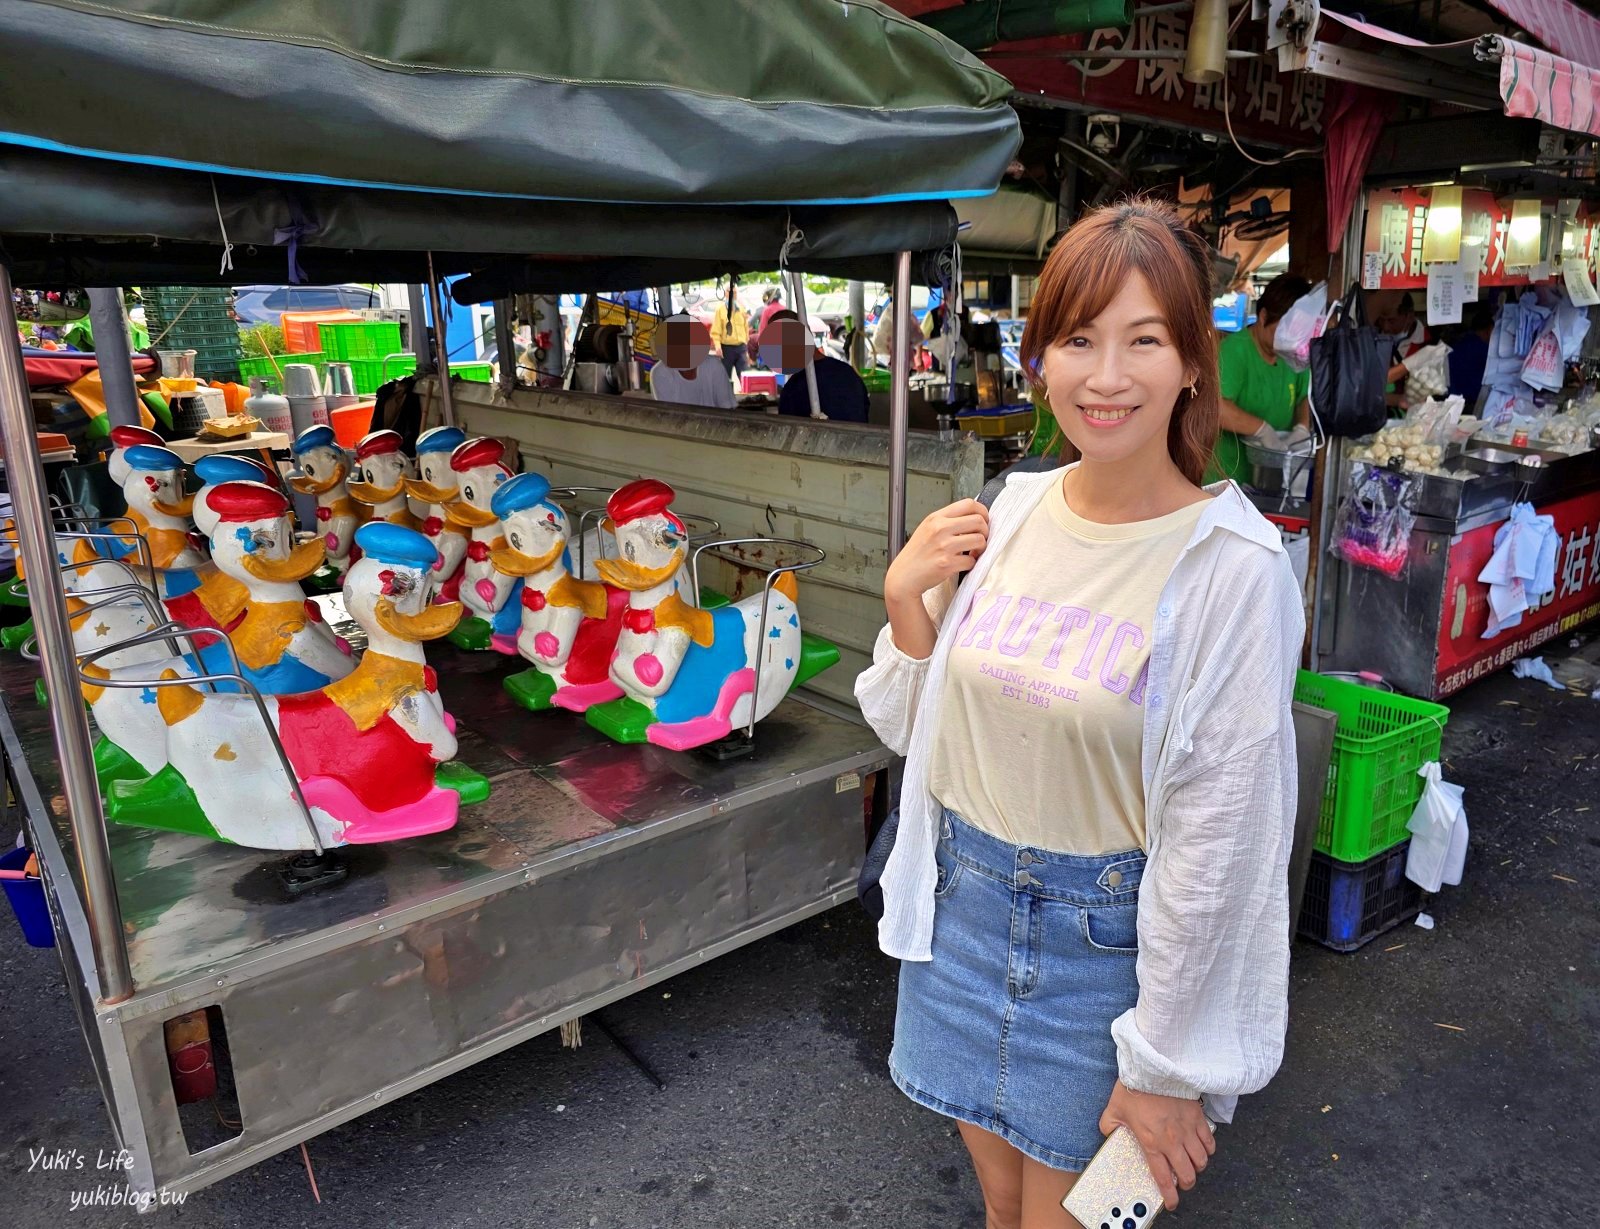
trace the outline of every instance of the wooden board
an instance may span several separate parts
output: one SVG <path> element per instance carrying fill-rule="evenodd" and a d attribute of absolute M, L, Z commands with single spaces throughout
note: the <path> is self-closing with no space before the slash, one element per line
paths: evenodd
<path fill-rule="evenodd" d="M 166 446 L 187 462 L 192 462 L 204 456 L 227 453 L 288 449 L 291 437 L 286 433 L 272 432 L 254 432 L 247 436 L 221 441 L 204 441 L 194 438 L 169 442 Z"/>

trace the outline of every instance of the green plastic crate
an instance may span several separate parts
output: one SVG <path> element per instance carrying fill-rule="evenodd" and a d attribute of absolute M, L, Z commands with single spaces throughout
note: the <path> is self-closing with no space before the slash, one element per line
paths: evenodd
<path fill-rule="evenodd" d="M 378 360 L 402 350 L 400 325 L 395 322 L 374 321 L 357 323 L 347 322 L 328 322 L 317 325 L 322 354 L 330 362 L 344 362 L 358 360 Z"/>
<path fill-rule="evenodd" d="M 266 357 L 256 357 L 242 358 L 239 363 L 242 383 L 253 377 L 261 378 L 271 383 L 274 388 L 281 390 L 283 381 L 280 373 L 283 367 L 291 363 L 313 365 L 320 374 L 325 373 L 326 363 L 320 352 L 273 355 L 270 360 Z M 274 360 L 277 364 L 277 370 L 273 366 Z"/>
<path fill-rule="evenodd" d="M 1450 714 L 1446 706 L 1300 670 L 1295 687 L 1296 701 L 1336 713 L 1338 722 L 1315 848 L 1341 862 L 1359 863 L 1408 839 L 1407 825 L 1425 785 L 1417 771 L 1423 763 L 1438 760 L 1443 730 Z"/>
<path fill-rule="evenodd" d="M 481 383 L 490 383 L 492 376 L 492 364 L 488 362 L 471 362 L 469 363 L 452 363 L 450 369 L 452 377 L 460 378 L 465 381 Z"/>
<path fill-rule="evenodd" d="M 386 364 L 383 358 L 371 359 L 331 360 L 328 361 L 347 361 L 351 368 L 356 393 L 363 395 L 375 393 L 383 384 L 415 370 L 416 359 L 414 354 L 406 353 L 395 357 Z"/>

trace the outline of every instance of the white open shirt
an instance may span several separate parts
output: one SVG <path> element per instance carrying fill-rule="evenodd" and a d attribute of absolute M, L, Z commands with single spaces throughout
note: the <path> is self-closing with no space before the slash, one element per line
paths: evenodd
<path fill-rule="evenodd" d="M 1278 532 L 1229 481 L 1207 488 L 1213 495 L 1158 599 L 1150 658 L 1142 749 L 1148 859 L 1138 899 L 1138 1004 L 1113 1022 L 1121 1081 L 1132 1090 L 1203 1100 L 1213 1121 L 1231 1122 L 1236 1097 L 1262 1088 L 1280 1065 L 1286 1026 L 1289 927 L 1287 877 L 1296 802 L 1296 757 L 1290 705 L 1304 631 L 1302 599 Z M 881 949 L 897 959 L 931 960 L 939 805 L 928 791 L 929 761 L 950 644 L 993 559 L 1065 470 L 1013 474 L 991 509 L 987 548 L 959 588 L 949 581 L 923 598 L 940 631 L 930 657 L 917 661 L 898 650 L 887 624 L 878 635 L 873 662 L 854 687 L 863 715 L 886 745 L 906 758 L 897 838 L 881 879 L 886 912 L 878 930 Z"/>

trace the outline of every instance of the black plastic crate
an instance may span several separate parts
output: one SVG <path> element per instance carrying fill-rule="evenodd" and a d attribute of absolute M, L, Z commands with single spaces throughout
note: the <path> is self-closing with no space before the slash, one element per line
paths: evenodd
<path fill-rule="evenodd" d="M 1409 839 L 1360 863 L 1344 863 L 1319 852 L 1313 852 L 1297 930 L 1300 936 L 1341 952 L 1352 951 L 1421 912 L 1423 890 L 1405 876 Z"/>

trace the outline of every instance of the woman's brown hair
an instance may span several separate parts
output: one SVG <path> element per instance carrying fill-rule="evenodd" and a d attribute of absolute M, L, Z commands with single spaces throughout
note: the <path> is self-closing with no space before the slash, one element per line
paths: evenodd
<path fill-rule="evenodd" d="M 1194 394 L 1185 387 L 1178 395 L 1168 432 L 1168 453 L 1185 477 L 1197 485 L 1201 483 L 1215 446 L 1219 420 L 1218 371 L 1211 302 L 1211 251 L 1203 239 L 1186 227 L 1172 206 L 1149 198 L 1137 198 L 1091 211 L 1072 226 L 1055 246 L 1041 274 L 1029 310 L 1020 350 L 1023 369 L 1036 389 L 1045 392 L 1042 365 L 1045 351 L 1099 316 L 1135 272 L 1145 277 L 1187 370 L 1196 373 Z"/>

